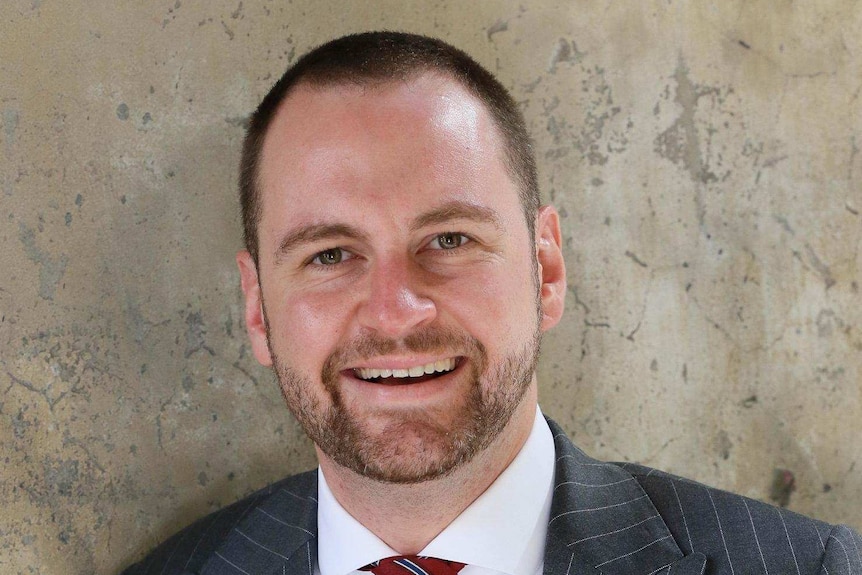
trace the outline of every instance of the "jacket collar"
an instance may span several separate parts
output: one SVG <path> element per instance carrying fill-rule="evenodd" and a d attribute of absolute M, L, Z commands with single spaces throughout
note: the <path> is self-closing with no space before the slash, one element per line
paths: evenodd
<path fill-rule="evenodd" d="M 248 572 L 257 575 L 273 575 L 286 573 L 312 575 L 317 561 L 317 470 L 288 478 L 269 487 L 270 495 L 256 499 L 201 571 L 201 575 L 220 575 L 226 573 Z"/>
<path fill-rule="evenodd" d="M 632 475 L 617 465 L 600 462 L 589 457 L 572 444 L 560 427 L 548 419 L 554 438 L 556 455 L 554 492 L 545 555 L 544 573 L 604 573 L 610 575 L 646 575 L 672 572 L 676 575 L 699 575 L 703 573 L 706 557 L 698 553 L 685 557 L 673 538 L 668 528 L 644 490 Z"/>

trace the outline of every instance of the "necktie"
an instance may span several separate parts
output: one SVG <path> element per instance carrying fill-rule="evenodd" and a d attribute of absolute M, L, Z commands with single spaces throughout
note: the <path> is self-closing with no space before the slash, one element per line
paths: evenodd
<path fill-rule="evenodd" d="M 383 559 L 360 568 L 361 571 L 370 571 L 375 575 L 456 575 L 463 568 L 465 564 L 431 557 L 412 556 L 396 556 Z"/>

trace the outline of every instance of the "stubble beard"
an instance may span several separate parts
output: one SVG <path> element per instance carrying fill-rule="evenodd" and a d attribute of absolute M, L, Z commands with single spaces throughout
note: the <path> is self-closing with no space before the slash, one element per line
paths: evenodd
<path fill-rule="evenodd" d="M 534 331 L 522 349 L 511 352 L 493 365 L 489 365 L 487 353 L 483 345 L 473 337 L 454 330 L 439 328 L 424 328 L 397 342 L 372 335 L 366 335 L 335 351 L 324 364 L 321 379 L 329 400 L 326 406 L 312 393 L 315 385 L 311 378 L 289 366 L 272 353 L 274 369 L 287 405 L 316 446 L 337 464 L 376 481 L 404 484 L 418 483 L 446 476 L 487 448 L 502 432 L 530 386 L 537 362 L 541 333 L 537 319 Z M 388 354 L 394 350 L 462 357 L 468 372 L 460 376 L 468 378 L 468 391 L 462 402 L 441 416 L 449 425 L 438 423 L 434 413 L 419 409 L 389 414 L 390 422 L 378 433 L 372 433 L 364 421 L 366 414 L 353 412 L 345 403 L 339 389 L 340 367 L 357 364 L 356 360 Z"/>

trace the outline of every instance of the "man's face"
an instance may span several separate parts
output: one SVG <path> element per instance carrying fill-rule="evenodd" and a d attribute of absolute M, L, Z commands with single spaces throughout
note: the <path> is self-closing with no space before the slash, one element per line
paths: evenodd
<path fill-rule="evenodd" d="M 536 263 L 537 246 L 529 235 L 517 190 L 504 165 L 502 142 L 485 108 L 456 83 L 430 74 L 412 80 L 371 87 L 350 86 L 314 88 L 300 84 L 281 106 L 264 141 L 259 179 L 262 213 L 259 225 L 259 268 L 244 251 L 238 256 L 246 299 L 246 320 L 257 360 L 275 368 L 286 402 L 325 458 L 361 474 L 383 481 L 416 482 L 445 474 L 489 445 L 505 427 L 528 390 L 535 394 L 534 370 L 540 332 L 556 323 L 562 308 L 548 307 L 541 265 Z M 540 244 L 550 236 L 559 253 L 557 214 L 544 208 L 539 217 Z"/>

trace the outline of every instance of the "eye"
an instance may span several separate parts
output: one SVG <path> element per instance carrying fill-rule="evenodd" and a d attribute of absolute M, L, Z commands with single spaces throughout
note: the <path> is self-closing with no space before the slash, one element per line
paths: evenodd
<path fill-rule="evenodd" d="M 336 265 L 349 258 L 349 255 L 341 248 L 332 248 L 319 252 L 311 261 L 312 264 L 327 266 Z"/>
<path fill-rule="evenodd" d="M 429 246 L 431 249 L 450 250 L 457 248 L 470 241 L 465 235 L 459 233 L 449 232 L 447 233 L 439 234 L 430 242 Z"/>

